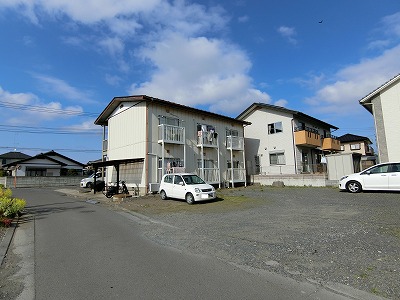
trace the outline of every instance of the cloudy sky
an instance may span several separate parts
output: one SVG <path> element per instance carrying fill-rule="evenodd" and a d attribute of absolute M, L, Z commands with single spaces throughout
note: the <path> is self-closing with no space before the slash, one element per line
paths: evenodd
<path fill-rule="evenodd" d="M 348 133 L 366 136 L 375 141 L 372 116 L 358 104 L 358 100 L 400 72 L 400 2 L 396 0 L 338 0 L 334 1 L 298 0 L 265 1 L 225 0 L 176 1 L 154 0 L 93 0 L 81 1 L 59 0 L 0 0 L 0 154 L 14 150 L 33 155 L 52 149 L 84 163 L 101 157 L 101 129 L 92 123 L 114 96 L 143 94 L 234 117 L 254 102 L 269 103 L 300 111 L 339 127 L 336 136 Z"/>

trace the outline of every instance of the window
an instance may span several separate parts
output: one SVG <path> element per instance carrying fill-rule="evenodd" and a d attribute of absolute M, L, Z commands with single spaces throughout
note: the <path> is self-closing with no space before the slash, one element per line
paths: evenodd
<path fill-rule="evenodd" d="M 255 172 L 256 174 L 260 174 L 261 172 L 260 156 L 259 155 L 255 155 Z"/>
<path fill-rule="evenodd" d="M 173 175 L 168 175 L 164 177 L 164 182 L 167 183 L 172 183 L 173 181 Z"/>
<path fill-rule="evenodd" d="M 389 165 L 381 165 L 379 166 L 378 166 L 369 170 L 370 173 L 372 174 L 383 173 L 387 173 L 388 171 Z"/>
<path fill-rule="evenodd" d="M 276 153 L 270 153 L 270 165 L 285 165 L 285 159 L 284 152 L 280 152 Z"/>
<path fill-rule="evenodd" d="M 361 147 L 360 143 L 356 143 L 358 144 L 351 144 L 350 147 L 351 150 L 360 150 L 361 148 Z"/>
<path fill-rule="evenodd" d="M 214 168 L 214 160 L 204 160 L 204 168 L 209 169 Z M 202 167 L 202 160 L 200 159 L 197 160 L 197 165 L 198 169 L 201 169 Z"/>
<path fill-rule="evenodd" d="M 181 121 L 177 118 L 168 117 L 164 116 L 159 116 L 159 125 L 165 124 L 166 125 L 179 126 L 180 122 Z"/>
<path fill-rule="evenodd" d="M 238 130 L 230 129 L 226 129 L 226 134 L 227 138 L 229 136 L 238 137 L 239 135 Z"/>
<path fill-rule="evenodd" d="M 179 184 L 184 182 L 181 176 L 175 175 L 174 178 L 174 184 Z"/>
<path fill-rule="evenodd" d="M 238 161 L 233 161 L 233 166 L 234 170 L 235 168 L 239 168 L 240 162 Z M 228 169 L 232 168 L 232 165 L 230 160 L 228 160 L 227 163 L 227 167 Z"/>
<path fill-rule="evenodd" d="M 274 123 L 268 124 L 268 134 L 273 134 L 278 133 L 283 131 L 282 128 L 282 122 L 278 122 Z"/>

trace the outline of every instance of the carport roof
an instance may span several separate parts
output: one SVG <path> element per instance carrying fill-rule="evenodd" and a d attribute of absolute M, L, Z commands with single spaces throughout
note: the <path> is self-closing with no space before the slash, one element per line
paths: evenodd
<path fill-rule="evenodd" d="M 124 164 L 133 163 L 144 162 L 144 158 L 133 158 L 129 159 L 111 160 L 109 160 L 101 162 L 95 162 L 91 164 L 94 168 L 98 168 L 102 167 L 119 165 Z"/>

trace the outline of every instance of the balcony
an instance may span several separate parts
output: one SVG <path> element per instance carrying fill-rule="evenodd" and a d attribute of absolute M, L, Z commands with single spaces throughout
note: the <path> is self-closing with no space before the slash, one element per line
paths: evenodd
<path fill-rule="evenodd" d="M 227 136 L 226 146 L 228 150 L 244 150 L 244 138 L 235 136 Z"/>
<path fill-rule="evenodd" d="M 333 136 L 331 136 L 323 138 L 322 145 L 322 150 L 329 151 L 339 151 L 340 149 L 340 142 L 337 138 Z"/>
<path fill-rule="evenodd" d="M 206 182 L 210 184 L 217 184 L 220 182 L 219 169 L 217 168 L 203 168 L 205 169 L 198 168 L 196 171 L 197 175 L 203 179 Z"/>
<path fill-rule="evenodd" d="M 197 142 L 197 146 L 200 147 L 206 147 L 217 148 L 218 146 L 218 137 L 217 133 L 210 131 L 199 131 L 198 133 Z"/>
<path fill-rule="evenodd" d="M 226 172 L 226 180 L 231 183 L 234 182 L 245 182 L 246 180 L 246 169 L 242 168 L 233 168 L 233 181 L 232 178 L 232 169 L 229 168 Z"/>
<path fill-rule="evenodd" d="M 175 144 L 184 144 L 185 142 L 185 128 L 171 125 L 162 124 L 158 126 L 158 143 L 162 143 L 162 142 L 166 143 Z"/>
<path fill-rule="evenodd" d="M 307 127 L 303 127 L 305 128 L 295 128 L 295 133 L 294 131 L 295 139 L 295 144 L 298 146 L 313 147 L 311 148 L 321 147 L 322 143 L 321 142 L 321 137 L 317 130 Z"/>

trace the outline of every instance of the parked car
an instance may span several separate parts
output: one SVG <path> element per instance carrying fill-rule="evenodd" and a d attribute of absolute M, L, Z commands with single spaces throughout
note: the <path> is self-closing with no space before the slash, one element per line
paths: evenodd
<path fill-rule="evenodd" d="M 97 178 L 101 178 L 102 177 L 101 172 L 99 173 L 94 173 L 88 177 L 81 180 L 80 183 L 80 187 L 86 188 L 85 187 L 92 189 L 94 182 L 95 175 L 96 176 L 96 180 L 97 182 Z"/>
<path fill-rule="evenodd" d="M 192 204 L 196 201 L 202 201 L 214 199 L 216 198 L 216 193 L 214 187 L 206 183 L 198 176 L 193 174 L 187 173 L 176 173 L 174 174 L 168 174 L 164 175 L 160 183 L 159 192 L 162 200 L 170 198 L 180 199 L 185 200 L 188 204 Z"/>
<path fill-rule="evenodd" d="M 357 193 L 363 190 L 375 190 L 396 191 L 400 191 L 400 163 L 394 162 L 387 162 L 389 163 L 384 163 L 373 166 L 361 172 L 349 175 L 343 176 L 339 181 L 339 186 L 340 190 L 347 190 L 348 192 Z"/>

